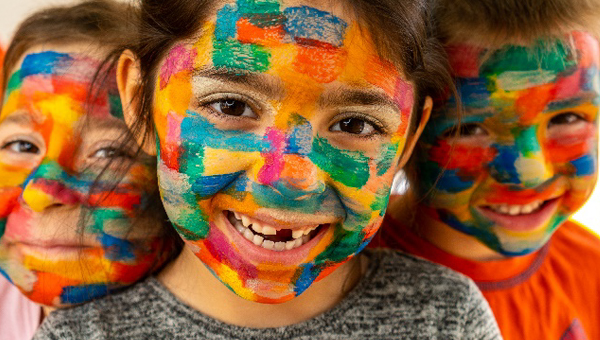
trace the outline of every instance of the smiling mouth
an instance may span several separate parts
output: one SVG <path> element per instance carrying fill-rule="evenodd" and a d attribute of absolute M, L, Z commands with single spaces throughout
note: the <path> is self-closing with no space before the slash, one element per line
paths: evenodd
<path fill-rule="evenodd" d="M 249 216 L 240 213 L 229 211 L 225 211 L 225 215 L 231 224 L 245 239 L 251 242 L 255 245 L 268 250 L 279 251 L 288 251 L 298 248 L 312 240 L 327 224 L 320 224 L 301 227 L 296 227 L 292 229 L 281 228 L 277 229 L 272 226 L 254 219 Z"/>
<path fill-rule="evenodd" d="M 527 204 L 521 205 L 500 204 L 480 206 L 479 211 L 485 216 L 498 225 L 510 230 L 520 232 L 525 232 L 532 231 L 543 225 L 549 221 L 557 210 L 561 198 L 554 198 L 547 200 L 538 200 Z"/>

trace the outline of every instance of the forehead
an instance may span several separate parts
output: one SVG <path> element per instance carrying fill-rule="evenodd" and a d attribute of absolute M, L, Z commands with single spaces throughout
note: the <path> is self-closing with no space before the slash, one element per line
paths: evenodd
<path fill-rule="evenodd" d="M 598 41 L 589 34 L 578 32 L 574 32 L 569 36 L 569 40 L 558 40 L 551 42 L 540 42 L 530 46 L 506 45 L 496 50 L 488 50 L 474 46 L 466 45 L 449 46 L 448 50 L 459 91 L 467 115 L 480 115 L 501 114 L 511 116 L 517 115 L 528 121 L 541 113 L 553 112 L 586 104 L 600 106 L 599 100 L 600 90 L 598 69 L 600 58 Z M 446 113 L 454 112 L 450 108 Z"/>
<path fill-rule="evenodd" d="M 83 114 L 90 113 L 103 117 L 109 115 L 122 116 L 115 79 L 110 76 L 101 91 L 90 91 L 92 82 L 100 65 L 100 61 L 89 55 L 81 53 L 69 53 L 53 51 L 42 51 L 44 52 L 26 54 L 10 77 L 7 85 L 1 119 L 18 111 L 24 111 L 38 120 L 44 117 L 51 116 L 57 119 L 72 121 L 79 119 Z"/>

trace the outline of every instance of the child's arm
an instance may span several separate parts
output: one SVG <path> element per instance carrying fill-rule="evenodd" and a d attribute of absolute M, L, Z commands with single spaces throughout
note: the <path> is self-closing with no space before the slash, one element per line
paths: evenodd
<path fill-rule="evenodd" d="M 470 293 L 470 297 L 467 304 L 468 311 L 465 316 L 465 328 L 463 333 L 466 337 L 463 339 L 484 340 L 491 340 L 502 339 L 499 329 L 492 312 L 487 302 L 475 284 L 472 281 L 469 286 Z"/>

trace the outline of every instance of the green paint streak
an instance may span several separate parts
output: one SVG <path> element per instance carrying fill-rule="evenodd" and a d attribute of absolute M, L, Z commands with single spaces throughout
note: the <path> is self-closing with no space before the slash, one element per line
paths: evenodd
<path fill-rule="evenodd" d="M 94 224 L 93 224 L 91 232 L 104 232 L 104 223 L 109 220 L 113 220 L 122 219 L 126 217 L 121 210 L 113 209 L 94 209 L 92 212 L 94 220 Z"/>
<path fill-rule="evenodd" d="M 537 125 L 535 126 L 531 126 L 526 129 L 520 131 L 516 133 L 515 140 L 515 146 L 525 157 L 529 157 L 541 152 L 539 141 L 537 135 Z"/>
<path fill-rule="evenodd" d="M 349 187 L 360 188 L 366 184 L 370 176 L 369 169 L 369 158 L 365 156 L 360 151 L 347 151 L 338 149 L 334 147 L 324 138 L 317 137 L 313 139 L 312 151 L 309 157 L 318 167 L 329 174 L 331 178 Z"/>
<path fill-rule="evenodd" d="M 268 70 L 270 66 L 270 60 L 271 54 L 267 48 L 252 44 L 245 44 L 233 39 L 229 39 L 224 41 L 216 40 L 213 41 L 214 52 L 213 53 L 213 63 L 216 68 L 237 69 L 249 72 L 264 72 Z"/>
<path fill-rule="evenodd" d="M 381 176 L 387 172 L 393 164 L 397 150 L 398 150 L 398 144 L 390 144 L 384 145 L 379 156 L 377 166 L 377 176 Z"/>
<path fill-rule="evenodd" d="M 238 0 L 236 4 L 237 4 L 239 13 L 244 14 L 252 14 L 256 13 L 267 14 L 280 14 L 280 2 L 277 0 Z"/>
<path fill-rule="evenodd" d="M 112 116 L 119 119 L 124 120 L 123 108 L 122 107 L 120 99 L 118 95 L 109 95 L 109 98 L 110 112 Z"/>
<path fill-rule="evenodd" d="M 13 73 L 13 74 L 8 81 L 6 93 L 7 96 L 11 94 L 11 92 L 21 87 L 22 83 L 21 75 L 21 71 L 20 70 Z"/>
<path fill-rule="evenodd" d="M 552 71 L 558 74 L 568 69 L 576 66 L 576 60 L 570 57 L 569 47 L 562 42 L 557 40 L 555 43 L 549 44 L 540 41 L 533 46 L 520 46 L 510 45 L 494 52 L 484 63 L 481 68 L 481 76 L 497 75 L 507 71 L 538 71 L 545 70 Z"/>
<path fill-rule="evenodd" d="M 339 262 L 347 259 L 351 255 L 355 254 L 358 249 L 360 249 L 364 239 L 364 232 L 360 231 L 349 231 L 344 229 L 339 225 L 334 227 L 336 228 L 334 238 L 334 242 L 327 247 L 325 251 L 319 254 L 315 259 L 315 265 Z M 347 225 L 347 221 L 343 224 Z M 366 227 L 366 224 L 362 225 Z"/>
<path fill-rule="evenodd" d="M 198 178 L 203 176 L 205 168 L 204 165 L 204 147 L 195 143 L 190 143 L 183 141 L 183 149 L 178 158 L 179 164 L 179 172 L 187 175 L 193 178 Z"/>
<path fill-rule="evenodd" d="M 388 205 L 391 188 L 388 186 L 384 186 L 386 187 L 381 188 L 377 191 L 375 200 L 371 203 L 370 208 L 373 211 L 379 211 L 380 213 L 380 217 L 384 215 Z"/>
<path fill-rule="evenodd" d="M 0 239 L 1 239 L 5 231 L 7 221 L 6 219 L 2 219 L 1 221 L 0 219 Z"/>

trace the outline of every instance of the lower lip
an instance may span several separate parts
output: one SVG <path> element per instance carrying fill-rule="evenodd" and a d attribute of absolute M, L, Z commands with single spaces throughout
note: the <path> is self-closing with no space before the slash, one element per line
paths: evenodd
<path fill-rule="evenodd" d="M 308 242 L 297 248 L 290 250 L 279 251 L 269 250 L 254 244 L 241 235 L 228 220 L 224 212 L 221 214 L 222 222 L 226 225 L 233 242 L 238 248 L 241 253 L 253 263 L 275 263 L 283 265 L 297 265 L 304 262 L 311 261 L 308 257 L 312 249 L 319 244 L 322 239 L 326 236 L 333 237 L 333 229 L 332 224 L 324 230 L 322 230 Z"/>
<path fill-rule="evenodd" d="M 519 232 L 527 232 L 532 231 L 544 225 L 549 221 L 556 211 L 560 202 L 559 198 L 544 202 L 544 206 L 540 209 L 533 213 L 513 216 L 511 215 L 501 214 L 486 208 L 480 208 L 478 209 L 481 214 L 494 222 L 499 226 L 508 230 Z"/>
<path fill-rule="evenodd" d="M 29 255 L 38 255 L 35 257 L 46 256 L 50 256 L 54 258 L 60 258 L 71 257 L 74 255 L 79 256 L 86 250 L 92 248 L 87 246 L 77 245 L 39 245 L 23 243 L 17 243 L 16 246 L 21 249 L 22 252 Z"/>

